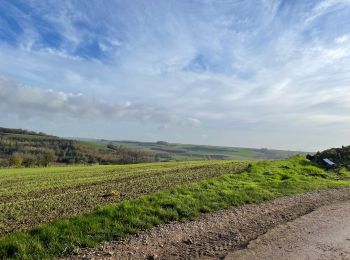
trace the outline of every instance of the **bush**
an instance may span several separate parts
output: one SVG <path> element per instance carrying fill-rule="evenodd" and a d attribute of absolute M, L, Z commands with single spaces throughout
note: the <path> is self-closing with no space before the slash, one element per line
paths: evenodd
<path fill-rule="evenodd" d="M 38 161 L 36 157 L 32 155 L 28 154 L 29 155 L 25 155 L 23 159 L 23 165 L 26 167 L 33 167 L 37 165 L 38 165 Z"/>
<path fill-rule="evenodd" d="M 22 165 L 23 161 L 23 157 L 19 153 L 15 153 L 11 155 L 9 159 L 9 165 L 15 167 L 20 167 Z"/>
<path fill-rule="evenodd" d="M 40 158 L 41 165 L 45 166 L 46 167 L 50 165 L 50 163 L 54 162 L 56 159 L 56 157 L 54 151 L 49 149 L 45 149 L 42 154 Z"/>

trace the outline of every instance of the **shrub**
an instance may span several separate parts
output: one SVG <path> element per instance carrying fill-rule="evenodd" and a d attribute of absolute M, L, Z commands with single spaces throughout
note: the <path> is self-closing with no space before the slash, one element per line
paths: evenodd
<path fill-rule="evenodd" d="M 23 156 L 18 153 L 14 153 L 10 156 L 9 160 L 9 164 L 10 166 L 19 167 L 22 165 L 23 161 Z"/>

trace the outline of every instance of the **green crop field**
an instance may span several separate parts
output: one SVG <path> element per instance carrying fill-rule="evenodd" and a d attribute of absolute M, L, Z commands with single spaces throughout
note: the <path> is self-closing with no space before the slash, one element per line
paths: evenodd
<path fill-rule="evenodd" d="M 158 163 L 117 166 L 96 166 L 24 169 L 0 169 L 0 214 L 1 219 L 0 256 L 4 258 L 31 259 L 45 259 L 70 254 L 81 247 L 92 247 L 103 241 L 113 240 L 171 221 L 192 219 L 204 213 L 247 203 L 257 203 L 278 197 L 321 189 L 350 187 L 350 173 L 344 168 L 336 172 L 322 170 L 300 155 L 286 160 L 262 161 L 210 161 Z"/>
<path fill-rule="evenodd" d="M 0 235 L 15 229 L 32 227 L 39 223 L 44 223 L 57 218 L 68 217 L 91 211 L 97 206 L 126 199 L 133 199 L 143 195 L 173 187 L 180 184 L 189 183 L 231 172 L 238 172 L 247 166 L 248 161 L 216 161 L 212 162 L 208 161 L 203 162 L 164 163 L 160 163 L 129 165 L 99 166 L 82 166 L 46 168 L 6 169 L 0 169 Z"/>

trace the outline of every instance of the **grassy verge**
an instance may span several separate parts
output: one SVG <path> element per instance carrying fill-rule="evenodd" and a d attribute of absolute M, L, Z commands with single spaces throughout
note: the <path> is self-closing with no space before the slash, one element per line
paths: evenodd
<path fill-rule="evenodd" d="M 202 213 L 244 204 L 261 202 L 281 196 L 294 194 L 319 189 L 342 187 L 350 187 L 350 181 L 343 177 L 330 173 L 311 165 L 304 159 L 299 156 L 288 160 L 280 161 L 262 162 L 251 165 L 246 172 L 239 174 L 227 174 L 200 182 L 172 189 L 166 192 L 160 192 L 131 201 L 124 201 L 116 204 L 100 207 L 92 213 L 68 219 L 59 220 L 48 224 L 43 225 L 29 231 L 19 231 L 8 234 L 0 239 L 0 255 L 6 258 L 31 258 L 40 259 L 69 254 L 80 247 L 92 247 L 103 241 L 115 239 L 164 223 L 175 220 L 183 220 L 195 218 Z"/>

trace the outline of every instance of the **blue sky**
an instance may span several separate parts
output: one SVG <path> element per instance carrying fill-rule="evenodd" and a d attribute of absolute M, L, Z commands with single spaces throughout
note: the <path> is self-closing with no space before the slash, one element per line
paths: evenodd
<path fill-rule="evenodd" d="M 63 136 L 72 136 L 153 141 L 160 140 L 187 143 L 308 150 L 316 150 L 334 146 L 349 145 L 350 133 L 350 0 L 284 0 L 239 1 L 233 0 L 123 0 L 119 1 L 105 0 L 78 1 L 0 0 L 0 125 L 38 130 Z"/>

